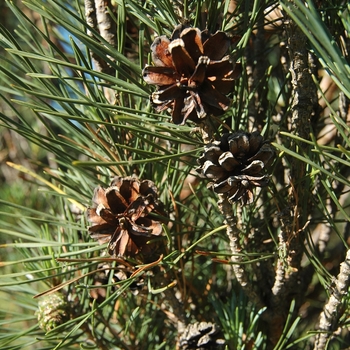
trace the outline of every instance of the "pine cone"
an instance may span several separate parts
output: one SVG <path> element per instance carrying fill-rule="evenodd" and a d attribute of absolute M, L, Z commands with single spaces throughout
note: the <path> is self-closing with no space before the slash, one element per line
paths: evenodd
<path fill-rule="evenodd" d="M 157 190 L 153 182 L 148 180 L 140 181 L 131 177 L 125 178 L 119 177 L 115 177 L 108 188 L 105 189 L 99 186 L 95 190 L 93 198 L 93 207 L 88 209 L 87 213 L 88 219 L 93 225 L 88 228 L 91 237 L 98 240 L 100 244 L 108 242 L 108 251 L 111 256 L 126 256 L 133 257 L 141 252 L 144 255 L 152 254 L 155 248 L 154 244 L 148 243 L 152 238 L 161 234 L 162 230 L 161 222 L 157 221 L 152 218 L 152 213 L 157 213 L 163 216 L 162 204 L 158 199 Z"/>
<path fill-rule="evenodd" d="M 256 187 L 263 187 L 267 185 L 269 181 L 269 175 L 265 174 L 265 169 L 273 160 L 275 153 L 272 147 L 269 143 L 264 141 L 262 136 L 258 132 L 248 133 L 240 131 L 229 134 L 224 134 L 220 141 L 216 141 L 206 145 L 203 156 L 198 160 L 200 167 L 196 170 L 205 177 L 214 180 L 207 186 L 217 193 L 226 195 L 228 199 L 231 203 L 241 200 L 245 204 L 253 202 L 253 189 Z"/>
<path fill-rule="evenodd" d="M 146 66 L 143 71 L 143 77 L 146 82 L 157 86 L 158 90 L 152 94 L 151 100 L 158 112 L 170 107 L 172 111 L 172 121 L 176 124 L 184 124 L 188 119 L 198 123 L 209 114 L 220 115 L 229 107 L 231 101 L 226 95 L 233 91 L 234 82 L 240 73 L 240 66 L 233 63 L 228 56 L 224 57 L 230 45 L 231 40 L 224 32 L 219 31 L 212 35 L 207 31 L 201 31 L 197 28 L 191 28 L 180 25 L 175 30 L 169 40 L 166 36 L 157 37 L 151 47 L 153 61 L 155 66 Z"/>
<path fill-rule="evenodd" d="M 45 296 L 38 304 L 38 309 L 35 313 L 38 319 L 38 326 L 46 332 L 52 331 L 53 329 L 69 320 L 70 316 L 70 305 L 63 294 L 59 293 L 55 293 Z"/>
<path fill-rule="evenodd" d="M 199 350 L 204 349 L 218 349 L 222 348 L 225 343 L 225 339 L 220 339 L 219 331 L 219 327 L 215 324 L 210 322 L 197 322 L 187 326 L 184 332 L 181 336 L 179 341 L 180 349 L 183 350 L 195 349 Z"/>

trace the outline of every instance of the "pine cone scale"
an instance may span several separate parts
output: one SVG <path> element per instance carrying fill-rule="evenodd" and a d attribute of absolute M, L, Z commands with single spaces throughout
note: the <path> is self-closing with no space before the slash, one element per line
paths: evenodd
<path fill-rule="evenodd" d="M 187 77 L 191 76 L 196 66 L 195 63 L 187 51 L 186 51 L 184 43 L 182 39 L 177 39 L 173 41 L 172 41 L 169 47 L 172 56 L 174 67 L 181 77 Z"/>
<path fill-rule="evenodd" d="M 204 55 L 208 56 L 213 60 L 217 61 L 221 60 L 228 50 L 230 45 L 230 41 L 226 34 L 224 32 L 220 31 L 214 34 L 205 41 L 203 45 L 203 51 Z"/>
<path fill-rule="evenodd" d="M 188 53 L 195 63 L 196 62 L 200 59 L 199 58 L 203 55 L 203 45 L 201 39 L 201 34 L 198 28 L 187 28 L 181 33 L 180 37 L 184 44 Z"/>
<path fill-rule="evenodd" d="M 171 68 L 165 67 L 158 67 L 148 66 L 148 65 L 144 68 L 143 73 L 143 79 L 144 79 L 146 83 L 153 85 L 164 86 L 168 86 L 176 83 L 180 78 L 178 74 Z"/>

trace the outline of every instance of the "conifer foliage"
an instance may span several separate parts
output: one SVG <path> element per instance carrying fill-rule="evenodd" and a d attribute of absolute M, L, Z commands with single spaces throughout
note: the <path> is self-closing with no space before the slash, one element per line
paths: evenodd
<path fill-rule="evenodd" d="M 0 349 L 199 349 L 345 349 L 350 347 L 349 327 L 350 243 L 350 75 L 349 56 L 350 8 L 346 1 L 179 0 L 54 0 L 16 0 L 0 3 L 0 181 L 1 187 L 0 210 Z"/>

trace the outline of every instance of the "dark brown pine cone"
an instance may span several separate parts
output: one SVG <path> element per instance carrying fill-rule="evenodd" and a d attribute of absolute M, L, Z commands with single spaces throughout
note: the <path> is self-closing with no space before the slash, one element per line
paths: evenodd
<path fill-rule="evenodd" d="M 155 39 L 151 47 L 154 66 L 147 65 L 143 71 L 143 77 L 146 82 L 157 86 L 158 90 L 152 94 L 151 100 L 158 112 L 168 108 L 172 108 L 172 121 L 176 124 L 183 124 L 188 120 L 198 122 L 209 114 L 220 115 L 229 107 L 231 101 L 226 95 L 233 91 L 235 80 L 241 72 L 240 66 L 233 63 L 229 56 L 225 56 L 231 43 L 231 39 L 223 32 L 219 31 L 212 35 L 206 31 L 201 31 L 197 28 L 184 27 L 180 25 L 175 30 L 169 40 L 166 36 L 160 36 Z"/>
<path fill-rule="evenodd" d="M 108 188 L 97 187 L 94 192 L 93 199 L 93 207 L 88 209 L 87 213 L 88 219 L 92 224 L 88 229 L 92 238 L 96 239 L 102 244 L 108 242 L 108 251 L 111 256 L 122 256 L 133 257 L 141 252 L 143 256 L 152 254 L 155 248 L 155 244 L 152 244 L 151 239 L 162 234 L 162 224 L 152 216 L 153 213 L 164 215 L 162 203 L 158 199 L 157 189 L 153 182 L 148 180 L 140 181 L 135 178 L 129 177 L 125 178 L 119 177 L 115 177 Z"/>
<path fill-rule="evenodd" d="M 188 325 L 179 340 L 179 345 L 181 350 L 198 349 L 196 350 L 207 349 L 224 349 L 225 340 L 220 338 L 219 328 L 216 324 L 209 322 L 196 322 L 196 323 Z"/>
<path fill-rule="evenodd" d="M 214 181 L 207 185 L 217 193 L 226 195 L 228 199 L 231 203 L 241 200 L 245 204 L 253 202 L 253 189 L 256 187 L 263 187 L 267 185 L 270 177 L 266 172 L 266 167 L 272 162 L 275 155 L 274 149 L 269 142 L 264 141 L 262 136 L 258 132 L 248 133 L 240 131 L 233 133 L 228 133 L 223 135 L 220 141 L 215 141 L 205 146 L 204 155 L 198 160 L 200 167 L 196 170 L 205 177 Z"/>

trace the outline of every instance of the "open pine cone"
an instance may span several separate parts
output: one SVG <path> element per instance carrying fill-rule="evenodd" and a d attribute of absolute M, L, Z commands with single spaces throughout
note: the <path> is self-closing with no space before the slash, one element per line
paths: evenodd
<path fill-rule="evenodd" d="M 228 55 L 224 57 L 232 41 L 224 32 L 219 31 L 212 35 L 207 30 L 202 32 L 197 28 L 191 28 L 180 25 L 175 30 L 169 40 L 166 36 L 160 36 L 155 39 L 151 47 L 153 61 L 155 66 L 146 66 L 143 71 L 143 77 L 146 82 L 157 86 L 158 90 L 152 94 L 151 101 L 159 112 L 168 108 L 172 108 L 172 121 L 176 124 L 183 124 L 188 120 L 198 122 L 209 114 L 220 115 L 229 107 L 231 101 L 226 95 L 233 91 L 234 82 L 240 73 L 240 66 L 233 63 Z"/>
<path fill-rule="evenodd" d="M 227 133 L 223 135 L 220 141 L 215 141 L 205 146 L 204 155 L 198 160 L 200 167 L 196 169 L 200 174 L 209 179 L 214 180 L 207 186 L 212 188 L 217 193 L 225 195 L 231 203 L 241 200 L 245 204 L 253 202 L 253 189 L 256 187 L 263 187 L 267 185 L 269 180 L 269 175 L 265 173 L 266 168 L 273 160 L 275 153 L 272 147 L 268 142 L 264 141 L 262 136 L 258 132 L 248 133 L 240 131 L 233 133 Z"/>
<path fill-rule="evenodd" d="M 148 255 L 152 253 L 155 248 L 154 244 L 149 242 L 153 237 L 161 235 L 162 229 L 161 222 L 152 217 L 152 213 L 157 213 L 163 215 L 162 204 L 158 199 L 157 190 L 153 182 L 148 180 L 140 181 L 131 177 L 124 178 L 120 177 L 115 177 L 108 188 L 97 187 L 94 192 L 93 199 L 93 207 L 88 209 L 87 213 L 88 219 L 93 224 L 88 229 L 92 238 L 96 239 L 102 244 L 108 242 L 108 251 L 111 256 L 124 256 L 133 257 L 137 254 L 142 252 L 143 255 Z"/>

